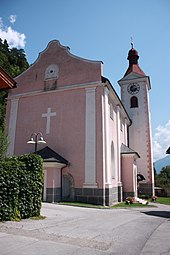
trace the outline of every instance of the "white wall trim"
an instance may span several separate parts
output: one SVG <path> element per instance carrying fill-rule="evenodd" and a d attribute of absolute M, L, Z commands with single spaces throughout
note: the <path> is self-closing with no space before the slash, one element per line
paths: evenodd
<path fill-rule="evenodd" d="M 61 87 L 59 87 L 55 90 L 48 91 L 40 90 L 29 92 L 22 93 L 14 95 L 11 95 L 8 99 L 8 100 L 10 99 L 14 99 L 22 97 L 34 96 L 39 95 L 46 94 L 57 93 L 67 90 L 80 89 L 96 88 L 96 84 L 97 86 L 101 85 L 102 87 L 102 85 L 101 81 L 95 81 L 97 82 L 92 82 L 81 84 L 65 85 L 64 85 Z"/>
<path fill-rule="evenodd" d="M 120 151 L 121 153 L 120 146 L 121 146 L 120 141 L 120 107 L 121 106 L 117 105 L 117 156 L 118 162 L 117 166 L 118 170 L 118 182 L 121 182 L 121 164 Z"/>
<path fill-rule="evenodd" d="M 19 99 L 15 99 L 11 100 L 10 116 L 9 119 L 9 128 L 8 133 L 10 142 L 8 147 L 7 154 L 9 156 L 13 155 L 14 153 L 15 140 L 16 132 L 17 112 L 18 114 L 18 105 Z"/>
<path fill-rule="evenodd" d="M 55 162 L 44 162 L 44 167 L 49 168 L 53 167 L 52 168 L 54 167 L 60 169 L 67 166 L 66 165 L 66 164 L 59 163 Z"/>
<path fill-rule="evenodd" d="M 44 169 L 44 186 L 43 197 L 43 201 L 47 201 L 46 195 L 47 191 L 47 171 L 48 170 Z"/>
<path fill-rule="evenodd" d="M 109 93 L 109 89 L 106 87 L 104 87 L 104 93 L 105 113 L 105 144 L 105 154 L 106 158 L 105 161 L 106 179 L 106 183 L 110 184 L 111 182 L 111 170 L 110 163 L 111 165 L 110 150 L 111 152 L 109 137 L 109 125 L 110 113 L 110 109 L 108 101 Z"/>
<path fill-rule="evenodd" d="M 90 187 L 90 184 L 92 187 L 96 186 L 96 88 L 87 88 L 86 91 L 86 105 L 85 122 L 86 120 L 85 129 L 85 180 L 84 187 Z"/>

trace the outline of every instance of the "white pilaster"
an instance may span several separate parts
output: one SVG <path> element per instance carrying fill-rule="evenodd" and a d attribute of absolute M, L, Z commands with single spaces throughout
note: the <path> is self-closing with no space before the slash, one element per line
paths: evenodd
<path fill-rule="evenodd" d="M 16 133 L 16 127 L 17 117 L 18 107 L 18 103 L 19 99 L 12 99 L 11 102 L 10 114 L 9 123 L 9 128 L 8 133 L 10 142 L 9 140 L 9 144 L 7 152 L 7 156 L 8 155 L 10 156 L 14 154 L 15 137 Z"/>
<path fill-rule="evenodd" d="M 134 196 L 137 197 L 137 167 L 134 163 L 133 165 L 133 186 Z"/>
<path fill-rule="evenodd" d="M 47 191 L 46 193 L 47 189 L 47 171 L 48 170 L 44 169 L 44 188 L 43 197 L 43 201 L 47 201 L 46 199 L 46 195 Z"/>
<path fill-rule="evenodd" d="M 106 149 L 105 133 L 106 133 L 105 130 L 105 105 L 104 94 L 102 97 L 102 128 L 103 132 L 102 132 L 103 148 L 103 204 L 105 207 L 105 187 L 106 185 L 105 186 L 106 180 L 106 154 L 105 147 Z"/>
<path fill-rule="evenodd" d="M 121 180 L 121 164 L 120 159 L 121 161 L 120 156 L 120 145 L 121 147 L 120 142 L 120 107 L 121 106 L 117 105 L 117 150 L 118 166 L 118 181 L 120 184 Z"/>
<path fill-rule="evenodd" d="M 128 140 L 127 127 L 127 118 L 125 118 L 124 131 L 124 138 L 125 142 L 124 143 L 127 147 L 128 145 Z"/>
<path fill-rule="evenodd" d="M 86 105 L 85 122 L 86 120 L 85 127 L 85 180 L 84 187 L 88 188 L 97 187 L 96 180 L 96 97 L 95 88 L 87 88 L 86 91 Z"/>
<path fill-rule="evenodd" d="M 111 162 L 110 158 L 111 146 L 109 140 L 109 121 L 110 115 L 109 110 L 110 110 L 108 101 L 109 91 L 109 90 L 106 86 L 104 89 L 104 94 L 105 110 L 105 142 L 106 140 L 105 144 L 105 148 L 106 162 L 105 160 L 106 165 L 105 170 L 106 168 L 106 183 L 109 184 L 111 183 L 111 179 L 110 166 L 110 160 Z"/>

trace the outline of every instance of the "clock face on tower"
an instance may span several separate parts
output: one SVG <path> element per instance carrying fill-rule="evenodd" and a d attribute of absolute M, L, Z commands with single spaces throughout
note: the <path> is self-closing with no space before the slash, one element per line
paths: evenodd
<path fill-rule="evenodd" d="M 137 83 L 130 83 L 127 88 L 128 92 L 131 94 L 137 94 L 139 92 L 140 88 L 139 84 Z"/>

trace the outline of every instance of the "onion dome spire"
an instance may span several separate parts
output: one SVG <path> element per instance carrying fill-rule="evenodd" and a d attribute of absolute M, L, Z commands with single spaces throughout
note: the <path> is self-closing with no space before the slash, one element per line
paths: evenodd
<path fill-rule="evenodd" d="M 127 59 L 129 60 L 129 66 L 124 76 L 124 77 L 131 73 L 131 72 L 136 73 L 141 75 L 146 76 L 145 74 L 139 66 L 138 62 L 139 56 L 137 50 L 136 51 L 133 47 L 133 42 L 131 42 L 131 49 L 129 50 Z"/>
<path fill-rule="evenodd" d="M 129 65 L 138 64 L 138 58 L 139 60 L 138 52 L 133 48 L 130 50 L 129 51 L 127 59 L 129 60 Z"/>

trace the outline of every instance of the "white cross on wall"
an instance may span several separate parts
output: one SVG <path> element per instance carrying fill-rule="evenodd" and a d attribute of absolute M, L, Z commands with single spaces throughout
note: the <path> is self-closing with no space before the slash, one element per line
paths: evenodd
<path fill-rule="evenodd" d="M 51 108 L 48 108 L 47 113 L 43 113 L 42 116 L 42 117 L 46 117 L 47 118 L 46 129 L 46 134 L 49 134 L 50 132 L 50 125 L 51 117 L 56 116 L 56 112 L 51 112 Z"/>

